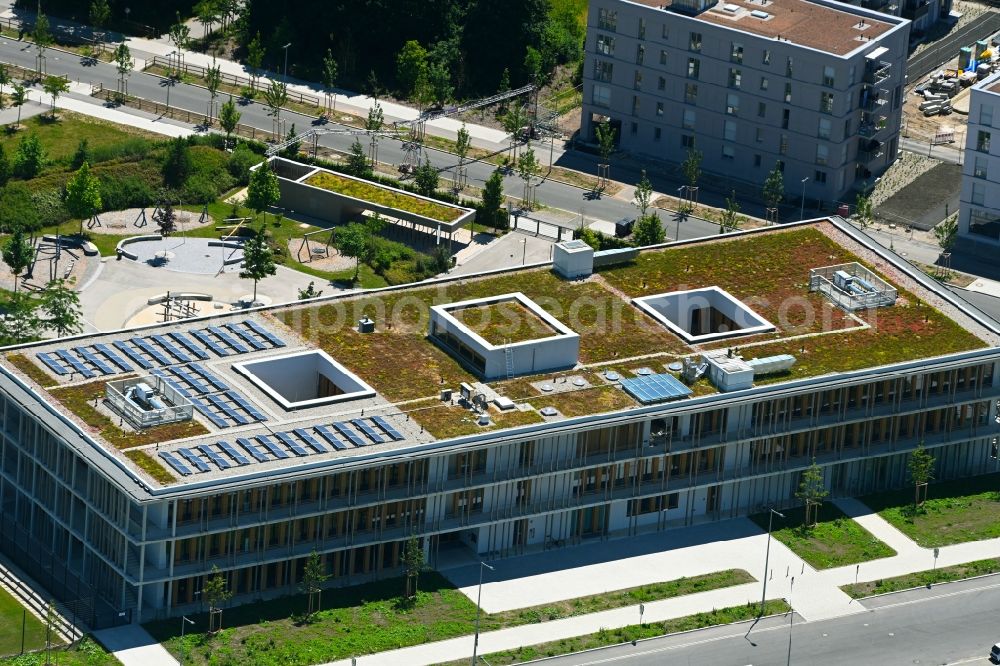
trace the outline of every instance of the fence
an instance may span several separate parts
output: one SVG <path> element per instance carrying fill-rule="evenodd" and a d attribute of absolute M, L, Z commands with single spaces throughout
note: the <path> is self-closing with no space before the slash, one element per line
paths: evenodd
<path fill-rule="evenodd" d="M 11 63 L 0 61 L 0 64 L 6 69 L 12 80 L 18 79 L 26 82 L 38 80 L 38 74 L 37 69 L 25 67 Z M 53 75 L 64 80 L 68 85 L 71 81 L 67 74 L 61 75 Z"/>
<path fill-rule="evenodd" d="M 863 308 L 870 309 L 894 304 L 897 298 L 897 290 L 873 273 L 856 262 L 810 269 L 810 291 L 818 291 L 842 308 L 852 311 Z M 837 284 L 836 273 L 845 273 L 854 280 L 849 284 Z"/>
<path fill-rule="evenodd" d="M 205 79 L 208 69 L 197 65 L 192 65 L 182 61 L 178 64 L 177 59 L 160 56 L 155 56 L 152 60 L 147 62 L 146 69 L 160 67 L 169 72 L 179 71 L 183 73 L 192 75 L 199 79 Z M 287 89 L 288 101 L 310 106 L 323 107 L 322 101 L 320 98 L 304 94 L 295 90 Z M 251 78 L 232 74 L 220 71 L 220 79 L 222 84 L 238 88 L 248 88 L 251 84 Z M 262 76 L 258 81 L 258 88 L 260 82 L 266 80 Z"/>

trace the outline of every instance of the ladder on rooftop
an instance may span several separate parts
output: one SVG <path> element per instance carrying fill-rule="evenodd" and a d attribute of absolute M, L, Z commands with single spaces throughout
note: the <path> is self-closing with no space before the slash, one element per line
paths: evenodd
<path fill-rule="evenodd" d="M 510 380 L 514 378 L 514 372 L 513 351 L 509 339 L 505 341 L 505 353 L 506 369 L 507 379 Z"/>

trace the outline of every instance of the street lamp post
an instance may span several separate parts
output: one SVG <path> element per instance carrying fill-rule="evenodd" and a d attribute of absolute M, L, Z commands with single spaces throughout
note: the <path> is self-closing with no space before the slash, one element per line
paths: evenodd
<path fill-rule="evenodd" d="M 800 220 L 804 219 L 804 204 L 805 188 L 806 182 L 810 180 L 810 177 L 806 177 L 801 180 L 802 188 L 802 192 L 800 210 Z"/>
<path fill-rule="evenodd" d="M 790 666 L 791 662 L 792 644 L 792 632 L 793 628 L 795 611 L 792 608 L 789 612 L 790 623 L 789 624 L 789 638 L 787 659 L 786 664 Z M 788 603 L 791 608 L 792 596 L 795 578 L 792 576 L 790 582 L 790 586 Z"/>
<path fill-rule="evenodd" d="M 288 50 L 292 43 L 287 43 L 282 47 L 284 50 L 284 80 L 286 85 L 288 80 L 287 74 L 288 54 Z"/>
<path fill-rule="evenodd" d="M 765 562 L 762 598 L 759 616 L 763 616 L 765 611 L 766 595 L 769 561 L 769 549 L 771 540 L 771 536 L 774 514 L 784 519 L 785 515 L 769 507 L 769 515 Z"/>
<path fill-rule="evenodd" d="M 524 266 L 526 261 L 526 249 L 527 239 L 525 238 L 520 241 L 521 242 L 523 246 L 522 257 L 522 266 Z"/>
<path fill-rule="evenodd" d="M 477 596 L 477 612 L 475 626 L 474 648 L 471 663 L 472 666 L 476 666 L 478 662 L 478 652 L 479 626 L 481 611 L 481 595 L 483 579 L 483 570 L 488 567 L 492 572 L 495 568 L 480 560 L 480 575 Z"/>

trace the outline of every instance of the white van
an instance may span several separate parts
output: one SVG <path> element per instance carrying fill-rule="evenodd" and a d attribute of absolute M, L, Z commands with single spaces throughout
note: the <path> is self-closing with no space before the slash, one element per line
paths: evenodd
<path fill-rule="evenodd" d="M 993 645 L 990 654 L 990 658 L 992 662 L 1000 664 L 1000 643 L 998 643 Z"/>

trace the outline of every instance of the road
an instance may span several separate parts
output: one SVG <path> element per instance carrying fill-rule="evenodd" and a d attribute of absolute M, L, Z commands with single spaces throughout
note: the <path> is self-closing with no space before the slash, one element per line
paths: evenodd
<path fill-rule="evenodd" d="M 975 19 L 916 55 L 908 59 L 907 70 L 909 81 L 914 83 L 943 64 L 950 61 L 956 57 L 960 47 L 972 44 L 977 40 L 985 38 L 1000 30 L 1000 13 L 989 12 Z"/>
<path fill-rule="evenodd" d="M 784 664 L 808 664 L 812 666 L 855 666 L 873 664 L 888 666 L 907 664 L 984 664 L 991 645 L 1000 640 L 1000 628 L 995 617 L 1000 604 L 1000 575 L 900 593 L 864 601 L 864 606 L 872 611 L 829 620 L 805 623 L 796 615 L 792 626 L 789 617 L 772 619 L 761 623 L 745 638 L 748 625 L 736 625 L 655 639 L 637 644 L 621 646 L 548 660 L 547 666 L 585 666 L 589 664 L 618 664 L 630 666 L 678 665 L 749 666 Z"/>

